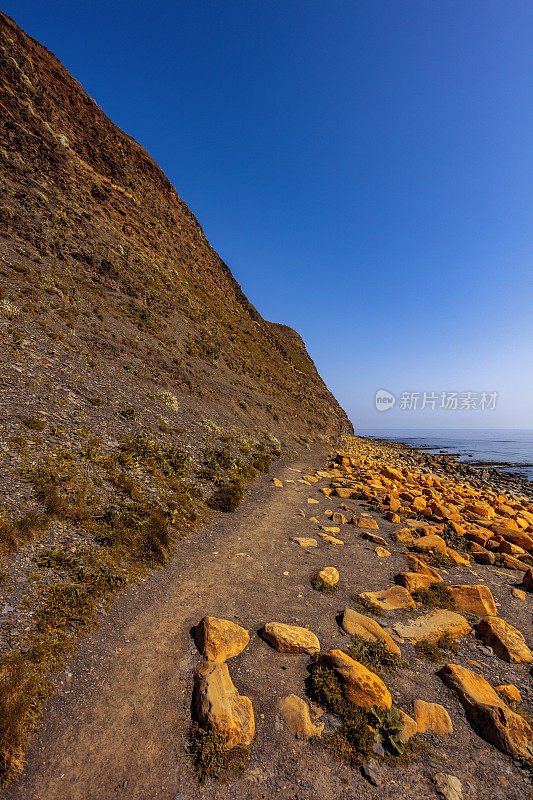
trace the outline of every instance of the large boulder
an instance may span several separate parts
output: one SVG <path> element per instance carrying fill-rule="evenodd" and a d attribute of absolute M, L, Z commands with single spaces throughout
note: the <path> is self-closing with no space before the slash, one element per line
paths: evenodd
<path fill-rule="evenodd" d="M 317 636 L 306 628 L 286 624 L 277 622 L 270 622 L 265 625 L 261 633 L 263 639 L 279 652 L 299 654 L 300 653 L 306 653 L 310 655 L 315 655 L 320 652 L 320 644 Z"/>
<path fill-rule="evenodd" d="M 241 653 L 247 645 L 250 637 L 248 631 L 242 627 L 228 620 L 205 616 L 195 628 L 195 639 L 198 649 L 207 659 L 222 662 Z"/>
<path fill-rule="evenodd" d="M 439 573 L 436 569 L 425 563 L 423 559 L 413 553 L 404 553 L 403 556 L 409 568 L 409 572 L 417 573 L 428 576 L 433 577 L 434 581 L 441 581 L 442 579 Z"/>
<path fill-rule="evenodd" d="M 446 664 L 438 673 L 446 685 L 456 692 L 470 719 L 485 738 L 498 749 L 515 758 L 531 758 L 533 745 L 533 729 L 523 717 L 509 709 L 500 696 L 482 676 L 464 667 L 454 664 Z"/>
<path fill-rule="evenodd" d="M 412 593 L 419 589 L 426 588 L 442 579 L 437 580 L 432 576 L 414 572 L 401 572 L 394 576 L 395 583 L 402 586 L 407 589 L 409 593 Z"/>
<path fill-rule="evenodd" d="M 533 662 L 533 654 L 526 643 L 524 637 L 520 631 L 501 618 L 496 616 L 486 616 L 481 620 L 476 629 L 479 636 L 484 643 L 492 647 L 497 656 L 505 661 L 518 663 L 523 662 Z"/>
<path fill-rule="evenodd" d="M 375 620 L 347 607 L 343 613 L 342 626 L 346 632 L 353 636 L 358 635 L 370 641 L 379 641 L 383 642 L 389 651 L 396 656 L 401 656 L 401 650 L 391 637 Z"/>
<path fill-rule="evenodd" d="M 474 614 L 481 617 L 488 615 L 493 615 L 497 614 L 497 610 L 495 602 L 490 590 L 487 586 L 481 585 L 457 585 L 448 587 L 456 606 L 458 610 L 468 613 Z"/>
<path fill-rule="evenodd" d="M 277 707 L 292 734 L 298 739 L 308 739 L 312 737 L 320 737 L 324 727 L 324 723 L 315 724 L 311 721 L 308 704 L 294 693 L 278 700 Z"/>
<path fill-rule="evenodd" d="M 340 650 L 332 649 L 320 656 L 319 663 L 333 670 L 340 680 L 343 696 L 354 704 L 369 710 L 373 704 L 384 710 L 389 710 L 393 702 L 389 691 L 381 679 L 375 674 Z"/>
<path fill-rule="evenodd" d="M 419 538 L 414 541 L 414 548 L 422 552 L 434 551 L 445 555 L 446 551 L 446 543 L 444 539 L 437 534 L 429 534 L 431 535 L 426 535 Z"/>
<path fill-rule="evenodd" d="M 207 729 L 223 735 L 226 739 L 229 748 L 239 745 L 249 745 L 253 739 L 255 732 L 255 724 L 252 704 L 250 698 L 239 695 L 231 680 L 226 662 L 205 661 L 195 671 L 194 706 L 197 718 L 201 726 Z"/>

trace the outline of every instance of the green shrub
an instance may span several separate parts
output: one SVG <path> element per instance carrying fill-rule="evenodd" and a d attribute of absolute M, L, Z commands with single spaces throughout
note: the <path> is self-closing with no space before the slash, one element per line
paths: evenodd
<path fill-rule="evenodd" d="M 382 608 L 367 598 L 357 595 L 351 598 L 352 602 L 355 606 L 362 613 L 368 613 L 372 614 L 376 616 L 384 616 L 384 612 Z"/>
<path fill-rule="evenodd" d="M 452 594 L 443 582 L 435 582 L 429 586 L 415 590 L 412 594 L 412 598 L 426 607 L 439 608 L 451 610 L 455 610 L 456 605 Z"/>
<path fill-rule="evenodd" d="M 241 480 L 235 479 L 222 483 L 216 491 L 211 496 L 207 502 L 208 506 L 213 509 L 225 512 L 234 512 L 241 502 L 244 496 L 244 486 Z"/>
<path fill-rule="evenodd" d="M 394 672 L 408 664 L 401 657 L 390 652 L 385 643 L 380 640 L 368 640 L 363 637 L 355 634 L 352 638 L 352 644 L 346 652 L 352 658 L 365 666 L 380 677 L 383 670 L 390 672 Z"/>
<path fill-rule="evenodd" d="M 224 782 L 227 778 L 229 772 L 241 773 L 250 755 L 249 747 L 239 746 L 231 749 L 227 747 L 227 740 L 222 734 L 204 729 L 195 722 L 191 727 L 188 738 L 189 747 L 188 751 L 193 760 L 195 775 L 199 782 L 203 783 L 209 778 Z"/>

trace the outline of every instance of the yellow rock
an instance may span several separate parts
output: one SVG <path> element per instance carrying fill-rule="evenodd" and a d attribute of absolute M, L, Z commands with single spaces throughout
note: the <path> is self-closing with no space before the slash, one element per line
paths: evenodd
<path fill-rule="evenodd" d="M 432 535 L 426 535 L 419 538 L 414 541 L 414 548 L 420 551 L 433 551 L 438 552 L 444 555 L 446 552 L 446 543 L 444 539 L 438 535 L 434 534 Z"/>
<path fill-rule="evenodd" d="M 503 660 L 509 662 L 521 663 L 522 662 L 529 663 L 533 661 L 533 654 L 526 643 L 524 637 L 520 631 L 502 619 L 496 616 L 485 616 L 477 626 L 477 633 L 485 644 L 493 648 L 496 655 Z"/>
<path fill-rule="evenodd" d="M 448 587 L 457 608 L 463 612 L 470 613 L 480 616 L 493 615 L 497 614 L 497 610 L 493 596 L 489 588 L 483 585 L 457 585 Z"/>
<path fill-rule="evenodd" d="M 456 566 L 470 566 L 469 560 L 464 556 L 458 553 L 452 548 L 447 547 L 445 552 L 448 557 L 453 561 Z"/>
<path fill-rule="evenodd" d="M 361 593 L 359 596 L 367 599 L 379 606 L 383 610 L 388 611 L 415 607 L 415 603 L 409 592 L 404 587 L 398 586 L 394 586 L 388 589 L 375 592 L 369 592 Z"/>
<path fill-rule="evenodd" d="M 207 659 L 222 662 L 241 653 L 247 645 L 250 637 L 248 631 L 242 627 L 228 620 L 205 616 L 195 628 L 195 639 L 198 649 Z"/>
<path fill-rule="evenodd" d="M 308 504 L 318 504 L 319 502 L 319 501 L 313 498 L 308 498 L 307 501 Z"/>
<path fill-rule="evenodd" d="M 373 619 L 354 610 L 346 608 L 343 614 L 342 626 L 346 632 L 352 636 L 357 635 L 361 636 L 367 640 L 383 642 L 389 651 L 396 656 L 402 655 L 400 649 L 389 634 Z"/>
<path fill-rule="evenodd" d="M 326 652 L 320 658 L 320 663 L 332 669 L 340 680 L 343 695 L 348 700 L 360 707 L 370 710 L 371 706 L 375 705 L 384 710 L 391 709 L 392 699 L 389 691 L 381 679 L 375 674 L 340 650 L 333 649 Z"/>
<path fill-rule="evenodd" d="M 261 633 L 262 637 L 275 649 L 279 652 L 288 653 L 307 653 L 310 655 L 315 655 L 320 652 L 320 646 L 319 641 L 315 634 L 310 631 L 306 628 L 275 622 L 270 622 L 265 625 Z"/>
<path fill-rule="evenodd" d="M 438 673 L 446 685 L 457 693 L 470 719 L 486 739 L 503 752 L 515 758 L 530 758 L 530 748 L 533 744 L 533 730 L 527 721 L 521 716 L 509 709 L 497 693 L 483 677 L 464 667 L 454 664 L 446 664 Z"/>
<path fill-rule="evenodd" d="M 329 527 L 321 526 L 321 530 L 327 533 L 331 534 L 335 534 L 340 532 L 340 527 Z"/>
<path fill-rule="evenodd" d="M 307 475 L 303 475 L 304 480 L 305 480 L 311 483 L 314 483 L 318 481 L 318 478 L 315 476 Z"/>
<path fill-rule="evenodd" d="M 430 576 L 436 581 L 443 580 L 437 570 L 425 563 L 423 559 L 412 553 L 404 553 L 403 556 L 409 568 L 409 571 L 419 573 L 423 575 Z"/>
<path fill-rule="evenodd" d="M 521 695 L 518 689 L 512 684 L 506 684 L 495 687 L 497 692 L 500 694 L 507 703 L 510 702 L 521 703 L 522 699 Z"/>
<path fill-rule="evenodd" d="M 375 548 L 375 553 L 376 553 L 378 557 L 382 558 L 391 556 L 391 552 L 385 548 L 380 546 L 379 546 Z"/>
<path fill-rule="evenodd" d="M 471 630 L 469 623 L 463 616 L 451 611 L 438 609 L 417 618 L 404 623 L 398 622 L 393 626 L 393 630 L 399 637 L 414 642 L 425 640 L 435 641 L 445 634 L 450 634 L 454 639 L 466 637 Z"/>
<path fill-rule="evenodd" d="M 311 517 L 307 520 L 309 521 L 318 524 L 320 524 L 318 519 L 315 517 Z"/>
<path fill-rule="evenodd" d="M 511 587 L 511 594 L 518 599 L 523 600 L 525 601 L 526 597 L 526 592 L 523 590 L 519 589 L 515 587 Z"/>
<path fill-rule="evenodd" d="M 273 484 L 277 487 L 283 487 L 283 483 L 280 479 L 273 477 L 272 480 Z"/>
<path fill-rule="evenodd" d="M 395 583 L 406 588 L 411 595 L 416 590 L 430 586 L 436 582 L 435 577 L 413 572 L 401 572 L 394 577 Z M 442 580 L 439 576 L 439 581 Z"/>
<path fill-rule="evenodd" d="M 339 578 L 339 573 L 337 569 L 333 567 L 326 567 L 317 573 L 317 577 L 321 579 L 325 584 L 332 587 L 337 585 Z"/>
<path fill-rule="evenodd" d="M 328 497 L 331 495 L 332 491 L 333 490 L 327 487 L 322 487 L 319 491 L 323 494 Z"/>
<path fill-rule="evenodd" d="M 397 541 L 408 546 L 412 545 L 415 540 L 412 533 L 408 528 L 403 528 L 393 532 L 392 538 Z"/>
<path fill-rule="evenodd" d="M 423 733 L 428 730 L 433 731 L 438 734 L 453 733 L 453 727 L 451 719 L 447 711 L 442 705 L 424 701 L 416 698 L 413 702 L 413 715 L 416 722 L 418 732 Z"/>
<path fill-rule="evenodd" d="M 255 724 L 252 704 L 249 698 L 245 696 L 240 696 L 232 683 L 226 663 L 211 661 L 204 661 L 197 669 L 195 675 L 194 701 L 197 718 L 201 726 L 224 736 L 227 741 L 227 746 L 231 748 L 240 745 L 248 746 L 253 739 L 255 732 Z"/>
<path fill-rule="evenodd" d="M 317 540 L 313 538 L 307 537 L 292 537 L 291 540 L 292 542 L 296 543 L 302 547 L 317 547 L 318 545 Z"/>
<path fill-rule="evenodd" d="M 332 492 L 332 494 L 337 496 L 341 498 L 347 499 L 351 497 L 357 493 L 352 489 L 347 487 L 336 487 Z"/>
<path fill-rule="evenodd" d="M 403 724 L 402 730 L 398 733 L 397 737 L 400 742 L 404 744 L 408 742 L 418 731 L 417 722 L 402 710 L 398 709 L 401 721 Z"/>
<path fill-rule="evenodd" d="M 378 524 L 375 520 L 371 518 L 361 517 L 353 517 L 352 522 L 356 527 L 363 528 L 371 530 L 378 530 L 379 528 Z"/>
<path fill-rule="evenodd" d="M 347 518 L 342 513 L 338 512 L 334 512 L 332 517 L 332 521 L 336 524 L 340 524 L 340 525 L 348 523 L 347 522 Z"/>
<path fill-rule="evenodd" d="M 324 727 L 324 723 L 314 724 L 311 722 L 308 704 L 302 699 L 296 695 L 292 694 L 289 696 L 279 699 L 277 705 L 278 710 L 282 715 L 291 733 L 298 739 L 306 740 L 312 737 L 320 737 Z"/>
<path fill-rule="evenodd" d="M 317 534 L 319 536 L 330 544 L 337 545 L 344 545 L 344 542 L 341 540 L 328 534 L 318 531 Z"/>

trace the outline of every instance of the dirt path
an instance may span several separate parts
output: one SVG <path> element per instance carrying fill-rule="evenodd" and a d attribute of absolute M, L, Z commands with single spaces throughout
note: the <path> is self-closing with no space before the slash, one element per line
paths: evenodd
<path fill-rule="evenodd" d="M 254 634 L 268 619 L 310 626 L 325 647 L 346 646 L 347 641 L 335 618 L 354 592 L 383 588 L 403 566 L 399 545 L 391 545 L 392 557 L 378 560 L 371 543 L 360 538 L 353 526 L 343 526 L 344 548 L 323 544 L 308 552 L 288 540 L 294 535 L 312 535 L 317 526 L 297 515 L 298 509 L 320 518 L 326 508 L 337 509 L 342 501 L 319 494 L 318 488 L 296 483 L 277 488 L 265 477 L 257 481 L 236 513 L 224 516 L 179 545 L 178 553 L 168 567 L 121 595 L 96 632 L 79 645 L 77 657 L 69 667 L 72 678 L 48 704 L 42 727 L 29 749 L 26 768 L 21 778 L 4 793 L 5 800 L 108 800 L 116 797 L 131 800 L 172 800 L 254 798 L 421 798 L 436 797 L 430 778 L 438 769 L 456 774 L 468 789 L 468 799 L 508 800 L 526 795 L 524 780 L 508 760 L 473 733 L 461 712 L 430 668 L 411 658 L 412 666 L 390 682 L 397 701 L 406 708 L 414 696 L 446 704 L 454 724 L 454 734 L 445 738 L 428 734 L 424 739 L 436 752 L 404 769 L 383 768 L 384 785 L 376 789 L 344 765 L 331 760 L 324 751 L 293 740 L 275 712 L 276 698 L 294 692 L 304 697 L 307 657 L 277 654 Z M 185 752 L 194 669 L 200 659 L 191 637 L 191 628 L 205 614 L 228 618 L 250 629 L 251 642 L 242 655 L 229 662 L 230 672 L 238 690 L 252 698 L 258 730 L 245 776 L 225 785 L 197 786 Z M 308 580 L 316 570 L 328 565 L 338 566 L 343 583 L 338 595 L 326 596 L 312 590 Z M 317 453 L 306 462 L 280 466 L 276 473 L 283 481 L 300 477 L 291 469 L 321 468 L 323 461 Z M 497 662 L 498 678 L 505 683 L 509 665 Z M 476 643 L 468 643 L 471 658 L 484 659 Z M 380 533 L 385 534 L 394 527 L 380 519 Z M 493 591 L 504 607 L 502 584 Z M 318 505 L 307 505 L 308 496 L 321 500 Z"/>

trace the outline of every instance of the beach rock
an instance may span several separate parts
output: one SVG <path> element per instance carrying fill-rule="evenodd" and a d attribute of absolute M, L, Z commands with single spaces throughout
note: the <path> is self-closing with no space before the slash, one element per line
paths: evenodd
<path fill-rule="evenodd" d="M 416 590 L 430 586 L 436 582 L 436 579 L 432 576 L 427 575 L 414 572 L 401 572 L 394 576 L 395 583 L 404 587 L 411 593 L 415 592 Z M 438 580 L 442 580 L 439 576 Z"/>
<path fill-rule="evenodd" d="M 423 733 L 429 730 L 438 734 L 453 733 L 453 727 L 451 719 L 447 711 L 442 705 L 425 701 L 420 699 L 413 700 L 413 716 L 416 723 L 418 732 Z"/>
<path fill-rule="evenodd" d="M 361 707 L 370 710 L 371 706 L 375 705 L 384 710 L 389 710 L 392 704 L 392 700 L 389 690 L 380 678 L 361 664 L 340 650 L 332 649 L 320 656 L 319 663 L 331 668 L 340 680 L 343 694 L 346 699 Z"/>
<path fill-rule="evenodd" d="M 357 494 L 353 489 L 345 487 L 336 487 L 332 492 L 332 494 L 337 496 L 340 498 L 347 499 L 357 495 Z"/>
<path fill-rule="evenodd" d="M 469 560 L 464 556 L 460 554 L 452 548 L 446 547 L 445 553 L 453 562 L 455 566 L 470 566 Z"/>
<path fill-rule="evenodd" d="M 226 663 L 211 661 L 206 661 L 197 668 L 195 675 L 194 700 L 195 711 L 198 721 L 202 727 L 220 734 L 226 738 L 228 747 L 234 747 L 238 745 L 249 745 L 253 739 L 255 732 L 255 724 L 252 703 L 248 697 L 240 696 L 232 683 Z"/>
<path fill-rule="evenodd" d="M 308 704 L 294 693 L 278 700 L 277 708 L 285 720 L 287 726 L 293 735 L 298 739 L 306 740 L 312 737 L 320 737 L 324 727 L 324 723 L 315 724 L 311 721 Z"/>
<path fill-rule="evenodd" d="M 261 631 L 262 638 L 270 644 L 273 648 L 282 653 L 306 653 L 310 655 L 315 655 L 320 652 L 320 646 L 319 641 L 315 634 L 305 628 L 277 622 L 268 622 Z"/>
<path fill-rule="evenodd" d="M 387 546 L 387 541 L 382 537 L 369 531 L 366 531 L 361 534 L 361 538 L 372 542 L 378 545 Z"/>
<path fill-rule="evenodd" d="M 503 660 L 509 662 L 519 663 L 524 662 L 528 663 L 533 661 L 533 654 L 526 643 L 524 637 L 520 631 L 499 617 L 495 616 L 486 616 L 481 620 L 476 629 L 478 635 L 484 643 L 492 648 L 497 656 Z"/>
<path fill-rule="evenodd" d="M 292 537 L 291 540 L 292 542 L 296 543 L 302 547 L 317 547 L 318 545 L 317 540 L 313 538 L 307 537 Z"/>
<path fill-rule="evenodd" d="M 498 693 L 502 696 L 506 703 L 513 702 L 518 703 L 522 703 L 522 697 L 517 687 L 512 684 L 503 684 L 505 685 L 496 686 L 495 688 Z"/>
<path fill-rule="evenodd" d="M 497 610 L 493 596 L 489 588 L 481 584 L 479 585 L 457 585 L 448 587 L 457 608 L 464 612 L 474 614 L 481 617 L 488 615 L 493 615 L 497 614 Z"/>
<path fill-rule="evenodd" d="M 308 498 L 307 501 L 308 504 L 317 504 L 320 502 L 314 498 Z"/>
<path fill-rule="evenodd" d="M 413 545 L 415 549 L 423 552 L 426 551 L 434 551 L 444 555 L 446 551 L 446 543 L 444 539 L 437 534 L 429 534 L 421 537 L 415 540 Z"/>
<path fill-rule="evenodd" d="M 462 666 L 454 664 L 447 664 L 437 672 L 445 684 L 457 693 L 469 718 L 476 726 L 479 732 L 495 747 L 514 758 L 531 758 L 531 752 L 529 748 L 533 746 L 533 730 L 525 719 L 508 708 L 496 692 L 482 676 Z"/>
<path fill-rule="evenodd" d="M 445 634 L 449 634 L 455 639 L 463 638 L 470 633 L 471 628 L 467 620 L 462 616 L 454 612 L 446 610 L 434 610 L 418 618 L 404 623 L 400 622 L 395 623 L 392 629 L 400 638 L 404 638 L 412 642 L 424 640 L 436 640 Z"/>
<path fill-rule="evenodd" d="M 317 573 L 317 577 L 323 581 L 327 586 L 333 587 L 337 585 L 340 577 L 337 569 L 333 567 L 326 567 Z"/>
<path fill-rule="evenodd" d="M 511 595 L 516 598 L 525 601 L 526 597 L 526 593 L 525 591 L 515 587 L 511 587 Z"/>
<path fill-rule="evenodd" d="M 394 586 L 388 589 L 375 592 L 369 592 L 361 593 L 359 596 L 369 600 L 377 605 L 384 611 L 391 611 L 395 610 L 415 607 L 415 602 L 408 591 L 404 587 L 398 586 Z"/>
<path fill-rule="evenodd" d="M 361 517 L 352 517 L 352 523 L 357 527 L 372 530 L 378 530 L 379 528 L 378 524 L 375 520 L 371 518 Z"/>
<path fill-rule="evenodd" d="M 440 581 L 442 579 L 438 571 L 424 562 L 423 559 L 412 553 L 404 553 L 403 555 L 410 572 L 419 573 L 419 574 L 433 577 L 434 581 Z"/>
<path fill-rule="evenodd" d="M 438 795 L 445 800 L 463 800 L 462 785 L 458 778 L 452 775 L 440 772 L 433 775 L 433 781 Z"/>
<path fill-rule="evenodd" d="M 353 636 L 358 635 L 368 640 L 375 641 L 382 641 L 390 652 L 397 656 L 401 655 L 400 649 L 388 633 L 373 619 L 347 607 L 343 612 L 342 625 L 343 629 L 349 634 Z"/>
<path fill-rule="evenodd" d="M 248 631 L 242 627 L 228 620 L 205 616 L 195 628 L 195 639 L 198 649 L 207 659 L 222 662 L 241 653 L 247 645 L 250 639 Z"/>
<path fill-rule="evenodd" d="M 494 553 L 482 547 L 473 551 L 472 552 L 473 556 L 476 563 L 484 565 L 492 565 L 496 562 L 496 557 Z"/>
<path fill-rule="evenodd" d="M 503 552 L 500 556 L 502 564 L 505 568 L 510 569 L 516 571 L 522 572 L 526 569 L 528 565 L 519 559 Z"/>
<path fill-rule="evenodd" d="M 347 519 L 344 514 L 343 514 L 339 512 L 334 512 L 332 516 L 332 519 L 333 523 L 342 525 L 343 524 L 347 524 Z"/>
<path fill-rule="evenodd" d="M 398 733 L 397 737 L 400 742 L 404 744 L 408 742 L 418 731 L 418 727 L 415 720 L 401 709 L 398 709 L 403 726 L 402 730 Z"/>

